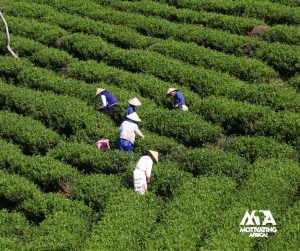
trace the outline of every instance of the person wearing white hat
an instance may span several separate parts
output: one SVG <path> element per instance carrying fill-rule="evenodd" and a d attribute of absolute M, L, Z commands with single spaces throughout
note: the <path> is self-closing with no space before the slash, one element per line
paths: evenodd
<path fill-rule="evenodd" d="M 117 104 L 117 99 L 110 93 L 105 89 L 99 88 L 97 88 L 96 91 L 96 96 L 100 96 L 102 101 L 102 105 L 96 110 L 99 111 L 100 111 L 106 108 L 109 116 L 112 117 L 114 109 Z"/>
<path fill-rule="evenodd" d="M 130 114 L 135 112 L 135 107 L 141 106 L 141 103 L 137 97 L 135 97 L 133 98 L 128 100 L 129 106 L 127 108 L 125 115 L 125 117 Z"/>
<path fill-rule="evenodd" d="M 141 121 L 141 120 L 138 115 L 134 112 L 126 116 L 126 120 L 122 123 L 119 129 L 120 129 L 119 142 L 119 149 L 122 151 L 130 152 L 133 144 L 134 144 L 135 140 L 135 134 L 137 134 L 142 138 L 144 138 L 144 136 L 139 129 L 137 123 Z"/>
<path fill-rule="evenodd" d="M 147 184 L 150 184 L 151 180 L 150 180 L 153 163 L 153 162 L 158 163 L 158 152 L 150 150 L 149 150 L 147 155 L 141 157 L 138 162 L 134 171 L 133 172 L 133 179 L 134 191 L 143 194 L 147 191 Z"/>
<path fill-rule="evenodd" d="M 173 107 L 184 111 L 188 111 L 188 107 L 185 103 L 185 100 L 183 94 L 179 92 L 177 88 L 169 88 L 167 92 L 167 97 L 168 95 L 173 96 Z"/>

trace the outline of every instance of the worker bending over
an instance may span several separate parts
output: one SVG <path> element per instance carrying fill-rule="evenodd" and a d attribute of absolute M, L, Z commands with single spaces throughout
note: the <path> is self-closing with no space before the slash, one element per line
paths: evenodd
<path fill-rule="evenodd" d="M 188 111 L 188 108 L 186 104 L 185 105 L 185 100 L 183 94 L 179 92 L 177 88 L 169 88 L 167 92 L 167 97 L 168 95 L 173 96 L 173 104 L 174 108 L 176 108 L 184 111 Z"/>
<path fill-rule="evenodd" d="M 141 157 L 138 162 L 134 171 L 133 170 L 133 175 L 134 191 L 143 194 L 147 191 L 147 184 L 150 184 L 150 180 L 153 163 L 154 160 L 157 164 L 158 162 L 158 152 L 149 150 L 147 155 Z"/>
<path fill-rule="evenodd" d="M 96 96 L 100 96 L 102 100 L 102 105 L 96 110 L 99 111 L 100 111 L 106 108 L 107 110 L 108 115 L 111 117 L 113 117 L 113 115 L 114 109 L 117 104 L 117 99 L 110 93 L 105 89 L 97 88 L 96 91 Z"/>
<path fill-rule="evenodd" d="M 119 129 L 120 129 L 119 142 L 119 149 L 123 151 L 130 152 L 135 141 L 135 134 L 137 134 L 142 138 L 144 138 L 144 136 L 139 129 L 137 123 L 141 121 L 141 120 L 138 115 L 134 112 L 126 116 L 126 120 L 122 123 Z"/>
<path fill-rule="evenodd" d="M 129 106 L 127 108 L 126 112 L 125 117 L 130 114 L 136 112 L 135 109 L 135 107 L 141 106 L 141 102 L 137 99 L 139 98 L 134 97 L 134 98 L 128 100 Z"/>

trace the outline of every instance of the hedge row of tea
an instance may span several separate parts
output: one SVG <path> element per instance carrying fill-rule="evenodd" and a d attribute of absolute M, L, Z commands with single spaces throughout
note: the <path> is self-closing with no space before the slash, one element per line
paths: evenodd
<path fill-rule="evenodd" d="M 202 100 L 199 99 L 200 114 L 209 120 L 224 127 L 227 133 L 260 134 L 270 136 L 274 136 L 281 140 L 289 142 L 297 142 L 297 126 L 295 131 L 291 131 L 297 123 L 299 115 L 290 113 L 273 113 L 267 108 L 235 102 L 217 97 L 209 97 Z M 146 118 L 145 123 L 146 127 L 160 134 L 168 136 L 176 137 L 184 143 L 195 146 L 207 142 L 215 142 L 220 135 L 220 130 L 204 122 L 202 124 L 200 119 L 189 114 L 176 114 L 172 111 L 168 111 L 156 108 L 156 109 L 142 113 Z M 27 83 L 27 86 L 31 82 L 29 77 L 25 78 L 26 82 L 17 76 L 24 76 L 24 73 L 20 70 L 21 64 L 17 67 L 16 63 L 11 60 L 6 60 L 7 73 L 12 77 L 12 72 L 16 72 L 16 77 L 19 81 Z M 48 80 L 43 81 L 45 87 L 49 82 L 52 87 L 59 78 L 54 78 L 51 85 L 51 75 L 46 75 L 46 71 L 42 71 L 44 76 L 48 76 Z M 25 73 L 31 75 L 36 76 L 37 69 L 33 67 L 29 68 L 26 67 Z M 74 80 L 68 84 L 64 79 L 63 90 L 63 94 L 67 94 L 68 86 L 74 86 Z M 277 128 L 268 122 L 271 120 L 277 119 Z M 171 128 L 173 124 L 182 125 L 171 130 L 166 130 L 166 128 Z M 34 82 L 35 85 L 43 79 L 37 78 Z M 179 130 L 185 130 L 189 127 L 189 133 L 184 133 Z M 85 90 L 85 86 L 81 82 L 83 91 Z M 56 85 L 55 90 L 60 89 Z M 164 124 L 158 122 L 164 120 Z M 93 98 L 88 101 L 92 103 Z M 89 87 L 89 92 L 93 92 Z M 122 91 L 116 91 L 117 94 Z M 82 97 L 82 94 L 77 97 Z"/>
<path fill-rule="evenodd" d="M 254 57 L 265 62 L 273 67 L 282 74 L 289 76 L 295 74 L 298 70 L 299 52 L 299 47 L 275 43 L 274 44 L 265 42 L 253 37 L 241 36 L 218 30 L 194 25 L 184 24 L 176 24 L 158 17 L 146 17 L 142 15 L 114 10 L 114 9 L 93 3 L 90 1 L 78 1 L 68 2 L 46 1 L 44 2 L 62 11 L 77 14 L 110 23 L 122 25 L 135 29 L 141 33 L 150 36 L 159 37 L 165 39 L 171 37 L 181 41 L 190 42 L 195 42 L 202 45 L 228 53 L 239 55 L 244 55 Z"/>
<path fill-rule="evenodd" d="M 222 0 L 217 0 L 213 1 L 207 0 L 202 1 L 192 0 L 159 0 L 159 2 L 165 2 L 169 3 L 178 7 L 187 8 L 195 10 L 203 10 L 215 12 L 232 15 L 240 16 L 253 17 L 266 20 L 270 24 L 276 23 L 293 24 L 300 24 L 300 8 L 296 8 L 267 1 L 253 1 L 250 5 L 247 0 L 228 0 L 230 1 Z M 274 0 L 274 2 L 278 1 L 288 3 L 289 1 L 278 0 Z M 102 0 L 94 0 L 98 2 Z M 292 0 L 291 2 L 297 2 Z"/>
<path fill-rule="evenodd" d="M 191 85 L 191 89 L 192 88 L 204 95 L 212 93 L 219 95 L 225 95 L 232 98 L 243 100 L 247 100 L 250 102 L 257 102 L 265 104 L 270 105 L 270 102 L 281 102 L 288 103 L 286 105 L 290 106 L 294 106 L 298 103 L 295 102 L 298 98 L 294 90 L 280 87 L 272 86 L 250 86 L 243 84 L 235 79 L 229 78 L 225 75 L 218 75 L 223 79 L 228 79 L 228 84 L 233 88 L 229 89 L 236 92 L 239 88 L 241 91 L 237 93 L 228 93 L 228 87 L 216 83 L 218 79 L 212 77 L 213 72 L 206 71 L 205 74 L 206 76 L 210 76 L 209 79 L 204 79 L 200 78 L 200 85 L 202 81 L 203 82 L 201 86 L 198 87 L 193 84 L 196 80 L 191 79 L 191 77 L 187 77 L 183 76 L 179 78 L 175 75 L 171 80 L 173 81 L 174 77 L 180 80 L 187 81 L 187 84 Z M 35 37 L 40 33 L 37 30 L 43 33 L 46 26 L 40 25 L 38 30 L 36 25 L 34 31 L 30 28 L 26 35 L 29 36 L 33 31 L 36 35 L 32 36 Z M 62 54 L 61 59 L 62 61 L 59 61 L 57 65 L 59 69 L 59 67 L 64 67 L 65 65 L 70 63 L 71 59 Z M 196 76 L 200 75 L 201 71 L 199 72 L 193 70 L 192 73 Z M 293 97 L 287 97 L 287 95 L 280 92 L 285 92 L 289 91 L 289 95 L 295 96 Z M 270 97 L 265 97 L 265 92 L 271 92 L 267 95 Z M 276 109 L 280 109 L 281 104 L 278 108 L 278 104 L 276 104 Z M 277 93 L 278 97 L 274 96 L 274 91 Z M 211 91 L 212 87 L 217 84 L 217 86 Z M 52 32 L 53 28 L 49 30 L 50 35 Z M 84 39 L 92 39 L 92 37 L 87 37 Z M 95 43 L 100 42 L 95 38 Z M 116 52 L 115 47 L 110 47 Z M 251 96 L 245 97 L 245 93 Z M 170 59 L 165 59 L 167 65 L 168 60 Z M 53 40 L 52 36 L 48 40 Z M 65 58 L 66 62 L 65 63 L 62 59 Z M 128 53 L 135 51 L 129 50 Z M 290 102 L 293 98 L 294 102 Z M 246 88 L 248 91 L 244 92 Z M 142 70 L 146 70 L 143 67 Z M 177 73 L 175 71 L 173 75 Z M 272 101 L 267 99 L 271 99 L 272 97 Z M 126 52 L 126 50 L 121 52 Z M 158 54 L 153 54 L 154 56 Z M 151 63 L 151 68 L 153 65 Z M 174 67 L 170 69 L 171 71 Z M 201 87 L 201 90 L 198 89 Z M 24 20 L 20 20 L 24 22 Z M 234 84 L 230 83 L 233 82 Z"/>
<path fill-rule="evenodd" d="M 48 23 L 56 24 L 70 31 L 79 31 L 90 34 L 99 35 L 108 41 L 124 48 L 138 48 L 156 51 L 165 55 L 207 68 L 210 68 L 231 74 L 247 81 L 254 82 L 270 81 L 272 79 L 278 77 L 273 69 L 262 62 L 257 60 L 243 57 L 237 57 L 209 49 L 202 46 L 198 46 L 192 43 L 186 43 L 173 40 L 165 40 L 142 35 L 130 28 L 119 25 L 108 24 L 103 22 L 64 13 L 59 13 L 52 8 L 47 6 L 35 4 L 31 4 L 20 2 L 13 3 L 1 0 L 1 3 L 4 10 L 11 15 L 19 16 L 29 18 L 38 18 Z M 41 17 L 41 11 L 44 15 Z M 30 27 L 33 28 L 31 23 Z"/>
<path fill-rule="evenodd" d="M 266 24 L 264 21 L 259 19 L 235 16 L 231 16 L 219 13 L 209 12 L 203 11 L 205 10 L 196 11 L 188 9 L 177 9 L 176 7 L 169 5 L 146 0 L 140 1 L 124 1 L 118 2 L 110 0 L 102 0 L 100 4 L 107 4 L 118 10 L 134 12 L 149 16 L 159 16 L 168 20 L 186 23 L 200 24 L 206 27 L 218 29 L 241 35 L 248 35 L 252 29 L 258 26 L 265 26 Z M 270 27 L 260 35 L 265 40 L 271 42 L 280 42 L 282 43 L 299 45 L 300 30 L 298 26 L 287 25 L 275 25 Z"/>
<path fill-rule="evenodd" d="M 220 37 L 220 49 L 229 38 L 243 39 L 243 37 L 193 25 L 179 23 L 203 24 L 209 27 L 225 29 L 238 34 L 245 34 L 247 27 L 265 23 L 258 19 L 177 8 L 170 5 L 147 1 L 117 1 L 104 0 L 74 1 L 59 0 L 43 1 L 14 1 L 0 0 L 1 5 L 11 26 L 13 47 L 21 57 L 17 60 L 4 56 L 0 56 L 0 125 L 0 234 L 0 246 L 5 250 L 158 250 L 166 249 L 187 250 L 220 250 L 269 249 L 296 250 L 299 245 L 299 188 L 300 180 L 299 163 L 300 124 L 299 117 L 300 97 L 296 90 L 299 86 L 298 76 L 292 78 L 289 83 L 295 89 L 258 82 L 278 77 L 276 72 L 261 62 L 214 51 L 194 44 L 146 36 L 137 32 L 165 38 L 171 35 L 180 40 L 188 34 L 175 34 L 178 27 L 186 28 L 188 32 L 204 31 Z M 116 125 L 123 119 L 128 97 L 138 96 L 144 105 L 137 109 L 142 118 L 141 129 L 146 135 L 145 140 L 137 140 L 133 152 L 127 153 L 116 150 L 98 151 L 93 142 L 105 136 L 116 142 L 118 133 Z M 270 209 L 276 221 L 278 232 L 263 240 L 250 238 L 239 232 L 239 224 L 246 210 Z M 139 157 L 151 148 L 160 152 L 160 162 L 154 166 L 149 192 L 145 197 L 132 192 L 132 172 Z M 94 92 L 99 83 L 116 95 L 121 104 L 112 120 L 104 114 L 96 113 Z M 186 80 L 183 86 L 177 85 L 191 104 L 189 113 L 169 110 L 171 103 L 163 94 L 175 79 L 179 81 Z M 226 72 L 255 84 L 246 83 L 228 75 L 186 64 L 182 61 Z M 259 45 L 275 46 L 254 38 L 245 39 Z M 258 6 L 280 6 L 264 0 L 254 4 Z M 151 66 L 156 57 L 163 63 L 156 68 Z M 197 81 L 189 75 L 201 73 Z M 277 41 L 278 31 L 269 41 Z M 0 53 L 6 55 L 5 46 L 1 46 Z M 267 22 L 272 14 L 264 13 Z M 295 48 L 278 44 L 278 48 Z M 282 6 L 283 12 L 292 8 Z M 298 36 L 295 31 L 290 41 Z M 233 65 L 226 66 L 220 59 Z M 235 1 L 235 7 L 244 1 Z M 169 65 L 176 65 L 179 70 L 174 69 Z M 228 82 L 218 84 L 223 78 Z M 246 75 L 242 75 L 243 69 L 247 69 Z M 178 4 L 186 1 L 171 1 Z M 5 41 L 4 33 L 0 38 Z M 233 27 L 234 22 L 241 23 Z"/>

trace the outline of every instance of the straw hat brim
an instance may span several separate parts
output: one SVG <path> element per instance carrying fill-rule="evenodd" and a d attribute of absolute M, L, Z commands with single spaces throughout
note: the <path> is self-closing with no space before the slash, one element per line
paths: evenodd
<path fill-rule="evenodd" d="M 149 154 L 153 157 L 156 163 L 158 163 L 158 152 L 156 151 L 148 150 Z"/>
<path fill-rule="evenodd" d="M 129 104 L 135 106 L 141 106 L 141 103 L 138 98 L 134 97 L 134 98 L 128 100 Z"/>
<path fill-rule="evenodd" d="M 126 118 L 127 118 L 136 122 L 141 122 L 141 120 L 135 111 L 134 113 L 132 113 L 126 116 Z"/>
<path fill-rule="evenodd" d="M 96 96 L 100 94 L 101 93 L 107 89 L 97 88 L 96 91 Z"/>
<path fill-rule="evenodd" d="M 171 92 L 179 90 L 176 88 L 169 88 L 167 92 L 166 96 L 170 95 Z"/>

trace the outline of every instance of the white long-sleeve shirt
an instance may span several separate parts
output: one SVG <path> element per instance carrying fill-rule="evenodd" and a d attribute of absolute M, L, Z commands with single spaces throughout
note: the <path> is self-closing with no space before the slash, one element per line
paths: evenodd
<path fill-rule="evenodd" d="M 107 100 L 105 96 L 106 95 L 101 95 L 102 103 L 101 108 L 103 108 L 107 106 Z"/>
<path fill-rule="evenodd" d="M 126 120 L 121 124 L 120 128 L 120 138 L 125 139 L 129 141 L 133 144 L 134 144 L 135 140 L 135 134 L 137 134 L 142 137 L 143 137 L 143 135 L 139 129 L 137 124 L 133 122 Z"/>
<path fill-rule="evenodd" d="M 146 155 L 147 156 L 142 156 L 138 162 L 136 166 L 136 169 L 140 170 L 144 172 L 145 172 L 147 178 L 150 178 L 153 164 L 153 161 L 150 156 Z"/>

